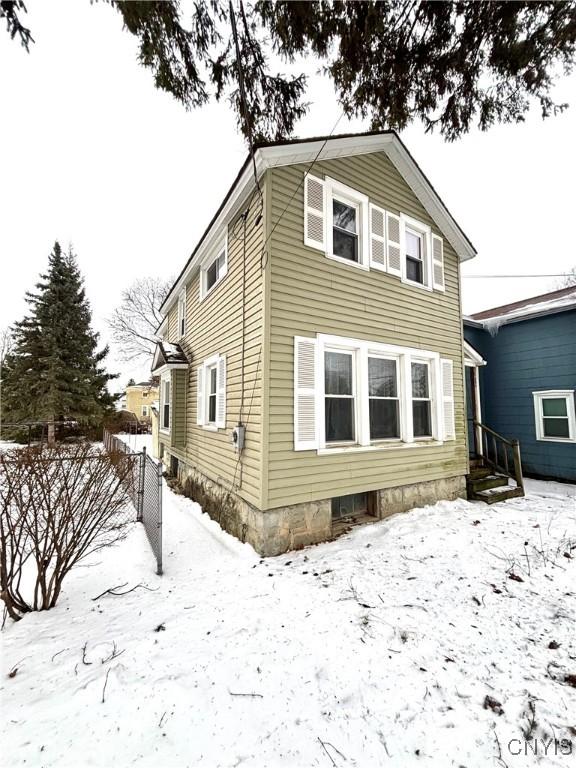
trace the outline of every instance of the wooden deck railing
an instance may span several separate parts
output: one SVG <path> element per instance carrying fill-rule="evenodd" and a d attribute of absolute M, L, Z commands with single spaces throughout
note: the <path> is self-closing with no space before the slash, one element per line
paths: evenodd
<path fill-rule="evenodd" d="M 524 484 L 521 461 L 519 441 L 515 439 L 509 440 L 480 422 L 474 421 L 474 439 L 476 455 L 481 455 L 485 462 L 495 470 L 512 478 L 520 489 L 524 490 Z M 480 439 L 481 445 L 477 444 Z"/>

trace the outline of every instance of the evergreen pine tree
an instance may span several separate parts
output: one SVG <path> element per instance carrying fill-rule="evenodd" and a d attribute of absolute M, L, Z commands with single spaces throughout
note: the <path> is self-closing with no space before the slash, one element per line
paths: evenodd
<path fill-rule="evenodd" d="M 13 347 L 4 364 L 3 379 L 3 418 L 8 421 L 17 422 L 28 420 L 49 421 L 70 418 L 93 422 L 101 418 L 114 404 L 115 397 L 107 391 L 107 382 L 118 377 L 107 373 L 103 364 L 108 352 L 108 346 L 98 351 L 98 334 L 91 329 L 91 310 L 83 286 L 83 280 L 71 250 L 65 255 L 57 241 L 50 256 L 48 269 L 36 286 L 36 292 L 27 292 L 26 297 L 30 310 L 23 320 L 15 324 L 13 331 Z"/>

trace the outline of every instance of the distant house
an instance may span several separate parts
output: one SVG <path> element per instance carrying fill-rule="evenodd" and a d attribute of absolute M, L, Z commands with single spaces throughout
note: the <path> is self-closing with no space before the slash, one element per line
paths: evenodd
<path fill-rule="evenodd" d="M 482 421 L 498 433 L 519 439 L 524 473 L 538 477 L 576 481 L 576 422 L 575 401 L 576 379 L 576 285 L 475 314 L 464 319 L 464 336 L 485 364 L 474 369 L 480 373 L 477 391 L 478 411 L 476 415 L 472 413 L 475 397 L 470 377 L 467 382 L 469 420 Z M 474 444 L 474 429 L 470 427 L 470 442 Z"/>
<path fill-rule="evenodd" d="M 139 421 L 151 422 L 151 410 L 153 403 L 157 401 L 159 397 L 159 387 L 152 381 L 147 381 L 132 385 L 126 387 L 125 394 L 123 401 L 123 409 L 136 415 Z"/>
<path fill-rule="evenodd" d="M 473 247 L 398 136 L 393 131 L 261 144 L 246 162 L 160 309 L 163 319 L 152 370 L 161 380 L 157 450 L 166 466 L 184 482 L 189 479 L 224 506 L 213 513 L 222 526 L 267 556 L 330 538 L 349 524 L 371 521 L 424 504 L 466 495 L 468 463 L 463 375 L 464 358 L 460 302 L 460 263 L 476 256 Z"/>

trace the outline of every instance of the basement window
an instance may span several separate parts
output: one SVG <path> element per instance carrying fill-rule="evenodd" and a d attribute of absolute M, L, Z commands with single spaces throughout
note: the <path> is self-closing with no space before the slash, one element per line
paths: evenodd
<path fill-rule="evenodd" d="M 375 516 L 376 504 L 376 492 L 362 492 L 333 498 L 331 502 L 332 523 L 337 523 L 344 520 L 352 520 L 366 516 Z"/>

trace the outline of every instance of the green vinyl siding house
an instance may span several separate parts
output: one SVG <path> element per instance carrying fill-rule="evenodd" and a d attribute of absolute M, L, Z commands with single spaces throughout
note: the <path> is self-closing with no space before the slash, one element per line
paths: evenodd
<path fill-rule="evenodd" d="M 184 482 L 190 478 L 216 499 L 226 498 L 226 514 L 218 522 L 265 556 L 328 539 L 353 522 L 367 522 L 423 504 L 465 496 L 468 464 L 459 263 L 475 256 L 475 251 L 395 132 L 386 132 L 259 145 L 254 152 L 257 180 L 249 158 L 164 302 L 153 371 L 162 378 L 158 451 L 167 467 Z"/>

